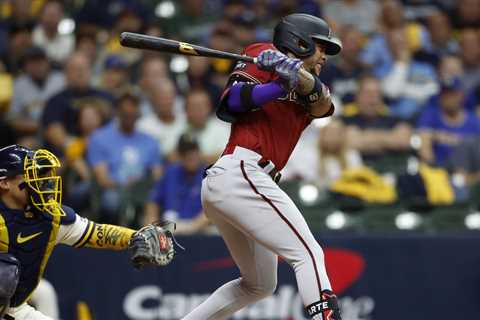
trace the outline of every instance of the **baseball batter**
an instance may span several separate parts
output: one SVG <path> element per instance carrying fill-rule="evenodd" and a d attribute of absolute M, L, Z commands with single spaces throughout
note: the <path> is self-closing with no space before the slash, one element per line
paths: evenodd
<path fill-rule="evenodd" d="M 251 45 L 244 50 L 244 54 L 258 58 L 256 64 L 238 63 L 230 78 L 217 111 L 218 118 L 232 123 L 230 139 L 221 158 L 207 170 L 202 186 L 202 202 L 207 216 L 218 228 L 241 273 L 241 277 L 231 281 L 219 288 L 205 301 L 186 316 L 184 320 L 225 319 L 236 311 L 273 293 L 277 284 L 277 262 L 279 256 L 289 263 L 295 272 L 300 294 L 309 317 L 316 320 L 341 320 L 336 297 L 332 291 L 325 267 L 323 250 L 315 239 L 301 213 L 289 197 L 277 185 L 280 175 L 279 171 L 284 167 L 302 132 L 313 119 L 332 115 L 334 109 L 328 88 L 320 82 L 319 75 L 328 55 L 337 55 L 341 50 L 341 42 L 332 35 L 328 24 L 320 18 L 304 14 L 293 14 L 285 17 L 275 27 L 273 43 L 259 43 Z"/>

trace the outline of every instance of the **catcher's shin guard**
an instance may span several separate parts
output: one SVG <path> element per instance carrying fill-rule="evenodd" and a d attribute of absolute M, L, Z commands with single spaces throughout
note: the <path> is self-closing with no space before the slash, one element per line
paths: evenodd
<path fill-rule="evenodd" d="M 305 308 L 307 313 L 311 319 L 320 320 L 341 320 L 340 310 L 338 304 L 338 300 L 336 296 L 332 291 L 328 290 L 323 290 L 321 293 L 321 300 L 317 302 L 311 304 Z"/>

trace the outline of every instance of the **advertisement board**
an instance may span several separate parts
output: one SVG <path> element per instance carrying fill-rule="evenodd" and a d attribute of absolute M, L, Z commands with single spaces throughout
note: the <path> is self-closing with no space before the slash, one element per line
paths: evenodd
<path fill-rule="evenodd" d="M 480 319 L 480 235 L 450 236 L 402 236 L 339 236 L 317 237 L 325 250 L 327 267 L 334 289 L 339 294 L 344 320 L 428 320 L 464 318 Z M 78 319 L 79 312 L 91 315 L 91 319 L 114 320 L 132 319 L 143 320 L 170 320 L 179 319 L 202 301 L 221 284 L 240 276 L 220 237 L 186 237 L 178 240 L 188 249 L 184 252 L 179 252 L 175 260 L 167 267 L 136 270 L 129 264 L 127 253 L 63 247 L 57 249 L 47 268 L 46 278 L 52 282 L 58 293 L 62 320 Z M 233 318 L 237 320 L 301 320 L 305 319 L 293 272 L 287 263 L 280 260 L 278 272 L 278 286 L 274 295 L 238 312 Z"/>

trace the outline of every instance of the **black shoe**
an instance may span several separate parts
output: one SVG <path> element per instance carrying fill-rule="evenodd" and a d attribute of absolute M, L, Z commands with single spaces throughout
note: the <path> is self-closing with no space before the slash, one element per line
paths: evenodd
<path fill-rule="evenodd" d="M 340 310 L 338 306 L 338 300 L 335 294 L 330 290 L 323 290 L 321 293 L 321 300 L 310 305 L 306 307 L 306 311 L 309 316 L 313 319 L 317 315 L 322 315 L 322 320 L 341 320 Z"/>

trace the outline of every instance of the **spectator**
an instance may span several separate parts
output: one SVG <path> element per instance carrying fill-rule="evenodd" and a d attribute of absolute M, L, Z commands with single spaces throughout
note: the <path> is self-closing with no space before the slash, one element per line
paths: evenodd
<path fill-rule="evenodd" d="M 425 48 L 422 53 L 422 59 L 431 64 L 436 66 L 441 58 L 446 55 L 456 54 L 459 50 L 459 44 L 453 36 L 450 19 L 444 11 L 436 10 L 429 15 L 426 20 L 429 34 L 431 39 L 431 48 Z"/>
<path fill-rule="evenodd" d="M 465 72 L 463 79 L 463 83 L 465 87 L 465 90 L 469 91 L 473 90 L 476 86 L 480 85 L 480 35 L 479 31 L 472 29 L 466 29 L 461 32 L 459 41 L 461 49 L 460 52 Z"/>
<path fill-rule="evenodd" d="M 210 34 L 208 41 L 208 46 L 213 49 L 229 52 L 241 52 L 242 48 L 238 43 L 234 37 L 232 37 L 234 26 L 227 22 L 223 21 L 218 23 L 217 24 Z M 213 83 L 218 86 L 223 88 L 228 81 L 230 71 L 231 71 L 234 66 L 234 61 L 223 59 L 214 59 L 210 62 L 213 70 L 212 79 Z"/>
<path fill-rule="evenodd" d="M 130 93 L 125 93 L 118 98 L 116 105 L 116 118 L 105 126 L 95 131 L 90 139 L 87 151 L 87 159 L 92 167 L 96 181 L 100 189 L 100 219 L 104 222 L 119 222 L 128 223 L 128 217 L 122 215 L 126 207 L 134 203 L 142 203 L 145 199 L 145 191 L 148 186 L 148 178 L 158 179 L 161 174 L 161 157 L 157 142 L 149 136 L 139 132 L 134 128 L 140 113 L 138 97 Z M 125 204 L 129 199 L 132 203 Z"/>
<path fill-rule="evenodd" d="M 421 140 L 421 146 L 419 152 L 420 158 L 425 161 L 440 166 L 444 166 L 454 147 L 458 146 L 466 137 L 480 134 L 480 121 L 475 114 L 465 109 L 463 105 L 464 91 L 460 79 L 456 78 L 442 83 L 439 103 L 436 108 L 432 107 L 424 110 L 420 117 L 417 125 Z"/>
<path fill-rule="evenodd" d="M 44 137 L 48 147 L 59 155 L 62 155 L 67 145 L 74 136 L 78 135 L 77 124 L 78 109 L 77 105 L 82 99 L 94 97 L 105 100 L 106 103 L 111 103 L 112 99 L 108 93 L 94 89 L 91 85 L 91 67 L 88 58 L 82 53 L 74 53 L 66 62 L 64 72 L 67 84 L 66 88 L 49 99 L 44 110 L 42 117 L 42 123 L 44 130 Z"/>
<path fill-rule="evenodd" d="M 119 55 L 130 65 L 135 63 L 141 59 L 142 53 L 140 50 L 132 50 L 120 45 L 119 38 L 120 33 L 125 31 L 132 32 L 141 32 L 144 22 L 146 22 L 148 18 L 143 5 L 140 1 L 116 1 L 116 8 L 112 10 L 116 13 L 115 21 L 113 27 L 108 30 L 108 39 L 104 46 L 102 46 L 99 55 L 99 61 L 103 64 L 106 58 L 111 55 Z"/>
<path fill-rule="evenodd" d="M 328 188 L 331 184 L 331 183 L 340 178 L 343 171 L 346 170 L 362 166 L 362 161 L 360 153 L 355 149 L 351 148 L 345 134 L 346 126 L 340 121 L 334 120 L 321 129 L 319 133 L 318 148 L 320 154 L 317 175 L 317 181 L 318 185 L 324 188 Z"/>
<path fill-rule="evenodd" d="M 7 110 L 10 108 L 10 104 L 13 97 L 13 86 L 14 78 L 9 73 L 5 72 L 4 66 L 3 65 L 0 60 L 0 88 L 2 88 L 2 90 L 0 90 L 0 113 L 2 113 L 2 116 L 6 114 Z"/>
<path fill-rule="evenodd" d="M 192 56 L 188 58 L 189 63 L 189 67 L 187 71 L 186 77 L 186 81 L 178 81 L 181 92 L 184 94 L 188 93 L 189 91 L 199 89 L 208 91 L 212 101 L 219 101 L 222 90 L 222 87 L 220 87 L 213 82 L 211 78 L 212 74 L 210 59 L 205 57 L 200 57 Z"/>
<path fill-rule="evenodd" d="M 241 14 L 232 18 L 231 23 L 235 26 L 233 29 L 233 35 L 237 44 L 242 48 L 247 46 L 257 41 L 257 27 L 258 23 L 256 17 L 254 13 L 250 11 L 246 11 Z"/>
<path fill-rule="evenodd" d="M 74 38 L 72 34 L 60 34 L 58 30 L 59 23 L 64 17 L 64 6 L 62 1 L 54 0 L 48 0 L 45 4 L 41 13 L 39 23 L 33 31 L 33 40 L 34 44 L 44 49 L 51 60 L 59 65 L 61 65 L 73 51 L 74 47 Z"/>
<path fill-rule="evenodd" d="M 15 23 L 11 25 L 9 30 L 7 43 L 8 45 L 7 51 L 5 52 L 1 58 L 1 62 L 2 62 L 7 72 L 14 76 L 20 72 L 21 68 L 21 57 L 23 57 L 27 49 L 32 46 L 32 35 L 33 23 L 28 22 L 20 23 Z"/>
<path fill-rule="evenodd" d="M 176 88 L 171 80 L 166 79 L 158 82 L 152 89 L 151 101 L 153 108 L 153 114 L 145 115 L 139 120 L 137 126 L 140 131 L 155 138 L 159 145 L 166 159 L 172 161 L 176 158 L 175 151 L 176 145 L 180 136 L 186 130 L 186 121 L 184 115 L 175 113 L 174 106 L 176 95 Z"/>
<path fill-rule="evenodd" d="M 40 124 L 40 120 L 46 103 L 49 98 L 64 88 L 65 84 L 65 80 L 63 74 L 58 71 L 51 70 L 49 61 L 44 50 L 38 47 L 31 47 L 26 52 L 22 60 L 23 69 L 24 73 L 17 77 L 14 83 L 13 96 L 8 116 L 9 120 L 12 124 L 19 136 L 23 138 L 21 144 L 33 148 L 37 147 Z"/>
<path fill-rule="evenodd" d="M 78 118 L 77 123 L 79 135 L 73 139 L 68 145 L 65 154 L 67 170 L 66 179 L 66 189 L 67 191 L 66 204 L 74 208 L 78 211 L 84 211 L 91 209 L 90 202 L 92 175 L 91 169 L 88 164 L 86 159 L 87 149 L 91 134 L 105 123 L 108 118 L 109 107 L 101 100 L 95 98 L 87 99 L 81 101 L 79 104 Z"/>
<path fill-rule="evenodd" d="M 370 34 L 376 31 L 378 15 L 380 10 L 378 2 L 371 0 L 344 0 L 338 1 L 328 1 L 324 6 L 324 15 L 328 20 L 341 25 L 348 25 L 354 27 L 352 28 L 364 33 Z"/>
<path fill-rule="evenodd" d="M 140 77 L 138 81 L 141 93 L 141 112 L 142 116 L 151 115 L 153 112 L 153 108 L 150 101 L 150 98 L 154 91 L 153 87 L 154 88 L 157 82 L 165 80 L 169 78 L 168 69 L 167 65 L 164 59 L 160 57 L 156 56 L 143 60 L 140 66 Z"/>
<path fill-rule="evenodd" d="M 114 97 L 118 97 L 122 93 L 129 89 L 130 85 L 129 80 L 129 75 L 128 66 L 121 56 L 111 55 L 106 58 L 104 64 L 104 68 L 103 73 L 101 77 L 101 82 L 100 87 Z"/>
<path fill-rule="evenodd" d="M 180 157 L 178 162 L 173 163 L 166 168 L 164 175 L 153 188 L 150 195 L 150 198 L 145 207 L 145 214 L 143 224 L 147 224 L 162 219 L 174 221 L 177 223 L 176 234 L 193 234 L 204 230 L 208 225 L 208 221 L 202 211 L 200 192 L 203 176 L 204 167 L 202 163 L 198 144 L 188 135 L 182 135 L 178 141 L 177 150 Z"/>
<path fill-rule="evenodd" d="M 420 107 L 426 102 L 429 97 L 437 93 L 438 88 L 435 71 L 431 65 L 413 60 L 412 52 L 408 48 L 405 34 L 403 29 L 394 29 L 387 32 L 387 38 L 390 51 L 392 55 L 393 63 L 384 75 L 381 81 L 384 95 L 388 98 L 392 114 L 403 119 L 411 119 L 420 111 Z"/>
<path fill-rule="evenodd" d="M 460 0 L 456 1 L 457 7 L 456 5 L 456 10 L 452 13 L 453 19 L 453 24 L 456 30 L 457 29 L 476 28 L 480 28 L 480 0 Z"/>
<path fill-rule="evenodd" d="M 217 160 L 219 156 L 223 151 L 229 138 L 229 126 L 215 118 L 211 117 L 212 109 L 212 104 L 209 96 L 207 92 L 202 90 L 193 90 L 186 97 L 186 102 L 185 106 L 186 110 L 187 122 L 188 123 L 186 132 L 190 134 L 197 139 L 204 161 L 208 163 L 211 163 Z"/>
<path fill-rule="evenodd" d="M 344 112 L 345 116 L 341 118 L 346 127 L 345 134 L 350 147 L 359 151 L 364 161 L 373 161 L 390 152 L 408 151 L 410 147 L 411 128 L 408 124 L 397 119 L 389 115 L 389 110 L 382 98 L 379 81 L 375 78 L 371 77 L 363 77 L 359 83 L 359 89 L 354 103 L 345 107 Z"/>
<path fill-rule="evenodd" d="M 464 183 L 467 188 L 474 186 L 480 182 L 480 148 L 478 147 L 480 144 L 480 136 L 474 136 L 466 137 L 459 145 L 455 147 L 447 161 L 446 165 L 452 175 L 453 176 L 457 175 Z"/>
<path fill-rule="evenodd" d="M 383 78 L 391 69 L 394 63 L 394 59 L 388 45 L 387 35 L 390 30 L 402 29 L 406 37 L 406 46 L 413 55 L 420 49 L 431 47 L 428 32 L 420 24 L 412 22 L 406 22 L 402 4 L 396 0 L 386 0 L 382 2 L 381 25 L 380 33 L 373 36 L 366 45 L 361 55 L 361 60 L 372 68 L 376 77 Z"/>
<path fill-rule="evenodd" d="M 210 7 L 211 4 L 214 4 L 214 1 L 198 0 L 184 0 L 175 2 L 175 14 L 169 19 L 165 19 L 165 24 L 161 26 L 166 30 L 168 34 L 173 34 L 177 35 L 179 39 L 196 43 L 200 42 L 208 33 L 213 24 L 213 20 L 221 12 L 220 8 Z"/>
<path fill-rule="evenodd" d="M 463 83 L 464 77 L 464 71 L 462 62 L 458 56 L 452 55 L 448 55 L 441 58 L 438 68 L 438 77 L 440 82 L 447 82 L 457 78 Z M 473 112 L 478 114 L 480 111 L 477 105 L 480 100 L 477 97 L 474 91 L 465 91 L 465 97 L 463 100 L 463 104 L 466 109 Z M 431 108 L 438 108 L 440 96 L 440 92 L 430 98 L 424 107 L 424 109 Z"/>
<path fill-rule="evenodd" d="M 0 113 L 0 148 L 14 144 L 15 144 L 17 140 L 16 133 L 9 123 L 9 122 L 5 121 L 5 120 L 2 113 Z"/>
<path fill-rule="evenodd" d="M 75 38 L 75 52 L 84 54 L 92 63 L 92 73 L 94 79 L 98 79 L 104 67 L 99 60 L 98 57 L 99 46 L 97 42 L 97 34 L 99 31 L 95 26 L 85 25 L 84 26 L 80 25 L 76 31 Z"/>
<path fill-rule="evenodd" d="M 322 81 L 331 89 L 334 96 L 341 100 L 342 104 L 351 103 L 353 100 L 358 87 L 358 78 L 367 71 L 366 66 L 360 61 L 359 56 L 364 38 L 362 34 L 350 26 L 346 26 L 341 29 L 340 35 L 343 45 L 342 53 L 334 63 L 326 64 L 321 74 Z"/>

